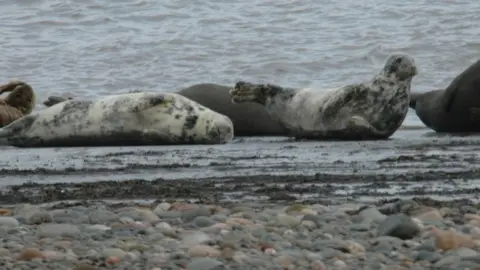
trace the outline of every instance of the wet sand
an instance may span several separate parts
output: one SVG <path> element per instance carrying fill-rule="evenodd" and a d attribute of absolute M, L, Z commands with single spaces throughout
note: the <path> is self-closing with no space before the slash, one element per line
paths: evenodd
<path fill-rule="evenodd" d="M 236 138 L 232 144 L 208 146 L 131 147 L 93 148 L 42 148 L 38 149 L 2 148 L 3 153 L 0 157 L 0 182 L 2 186 L 0 194 L 0 203 L 6 204 L 21 203 L 41 203 L 62 200 L 108 199 L 117 200 L 121 199 L 166 200 L 190 199 L 205 203 L 232 201 L 262 201 L 299 200 L 332 203 L 349 201 L 370 202 L 386 199 L 428 196 L 436 200 L 469 199 L 477 201 L 480 175 L 479 167 L 480 136 L 440 136 L 426 129 L 402 128 L 388 141 L 346 142 L 297 142 L 287 138 Z"/>

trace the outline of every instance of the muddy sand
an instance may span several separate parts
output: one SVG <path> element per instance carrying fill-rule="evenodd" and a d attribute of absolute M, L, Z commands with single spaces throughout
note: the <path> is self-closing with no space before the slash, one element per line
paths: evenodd
<path fill-rule="evenodd" d="M 229 201 L 261 201 L 300 200 L 330 203 L 352 201 L 367 203 L 384 199 L 419 197 L 426 196 L 437 200 L 466 199 L 477 200 L 480 183 L 479 159 L 480 145 L 480 136 L 439 136 L 426 129 L 400 129 L 390 140 L 362 142 L 296 142 L 287 138 L 236 138 L 232 144 L 209 146 L 201 146 L 66 148 L 23 149 L 10 147 L 2 148 L 3 153 L 0 157 L 0 204 L 39 203 L 63 200 L 107 199 L 116 200 L 122 199 L 165 200 L 190 199 L 206 203 Z"/>

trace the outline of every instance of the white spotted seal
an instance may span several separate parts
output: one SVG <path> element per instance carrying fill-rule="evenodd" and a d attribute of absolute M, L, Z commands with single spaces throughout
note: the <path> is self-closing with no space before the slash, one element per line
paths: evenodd
<path fill-rule="evenodd" d="M 268 113 L 262 105 L 255 103 L 250 103 L 232 104 L 229 91 L 232 87 L 211 83 L 200 83 L 181 89 L 175 93 L 182 95 L 212 110 L 227 116 L 232 120 L 234 127 L 234 133 L 236 137 L 247 136 L 287 136 L 287 130 L 275 119 Z M 48 107 L 71 98 L 71 97 L 50 96 L 42 103 Z"/>
<path fill-rule="evenodd" d="M 354 140 L 387 139 L 401 126 L 408 112 L 411 81 L 417 73 L 417 68 L 413 58 L 406 54 L 398 53 L 389 56 L 382 70 L 370 80 L 363 83 L 347 85 L 338 88 L 318 91 L 310 89 L 300 89 L 286 88 L 271 84 L 255 84 L 242 81 L 237 82 L 230 92 L 233 103 L 248 102 L 262 103 L 271 115 L 279 119 L 289 131 L 290 135 L 298 139 L 335 140 Z"/>
<path fill-rule="evenodd" d="M 230 119 L 180 95 L 172 93 L 145 92 L 104 96 L 94 100 L 71 100 L 65 101 L 19 119 L 0 129 L 0 139 L 5 144 L 20 147 L 49 147 L 72 146 L 123 146 L 146 145 L 191 144 L 222 144 L 231 141 L 233 137 L 233 125 Z"/>
<path fill-rule="evenodd" d="M 12 81 L 0 86 L 0 95 L 4 93 L 9 92 L 9 94 L 4 98 L 0 98 L 0 127 L 3 127 L 20 118 L 31 113 L 35 106 L 35 94 L 31 86 L 24 82 L 20 81 Z"/>
<path fill-rule="evenodd" d="M 433 90 L 422 93 L 416 92 L 411 94 L 410 106 L 415 112 L 419 119 L 429 128 L 439 133 L 476 133 L 480 132 L 480 60 L 478 60 L 453 79 L 449 85 L 444 89 Z"/>

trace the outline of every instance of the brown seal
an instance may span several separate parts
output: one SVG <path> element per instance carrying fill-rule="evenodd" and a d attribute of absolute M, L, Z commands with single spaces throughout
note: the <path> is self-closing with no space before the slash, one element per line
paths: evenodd
<path fill-rule="evenodd" d="M 20 118 L 31 113 L 35 106 L 35 94 L 31 86 L 26 83 L 22 81 L 11 81 L 6 84 L 0 86 L 0 95 L 6 92 L 11 92 L 4 98 L 0 98 L 0 127 L 3 127 Z"/>

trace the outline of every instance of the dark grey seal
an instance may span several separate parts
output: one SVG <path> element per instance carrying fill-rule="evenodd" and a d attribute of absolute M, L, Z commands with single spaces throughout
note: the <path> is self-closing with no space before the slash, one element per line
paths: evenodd
<path fill-rule="evenodd" d="M 282 126 L 280 122 L 271 117 L 264 107 L 259 104 L 253 103 L 233 104 L 229 95 L 229 91 L 231 87 L 210 83 L 196 84 L 178 91 L 176 93 L 188 98 L 214 111 L 227 116 L 232 120 L 234 127 L 234 132 L 235 136 L 287 136 L 287 130 Z M 56 96 L 50 96 L 43 104 L 48 107 L 71 98 L 67 98 Z"/>
<path fill-rule="evenodd" d="M 401 126 L 408 112 L 411 82 L 413 78 L 417 73 L 417 68 L 413 58 L 405 54 L 398 53 L 389 56 L 383 68 L 371 79 L 366 82 L 346 85 L 336 88 L 319 90 L 286 88 L 270 84 L 255 84 L 241 81 L 236 83 L 235 87 L 230 92 L 233 103 L 255 102 L 264 106 L 267 111 L 287 128 L 290 136 L 300 139 L 329 140 L 356 140 L 387 139 Z"/>
<path fill-rule="evenodd" d="M 453 79 L 446 89 L 438 89 L 422 93 L 412 92 L 410 100 L 410 107 L 415 110 L 416 114 L 423 123 L 429 128 L 440 133 L 475 133 L 480 132 L 480 60 L 479 60 L 467 68 L 467 69 Z"/>

